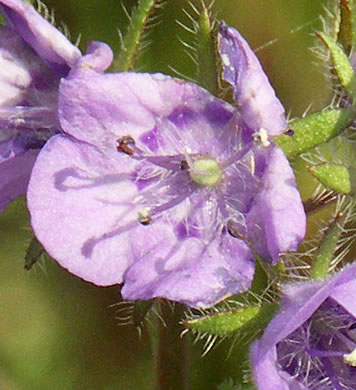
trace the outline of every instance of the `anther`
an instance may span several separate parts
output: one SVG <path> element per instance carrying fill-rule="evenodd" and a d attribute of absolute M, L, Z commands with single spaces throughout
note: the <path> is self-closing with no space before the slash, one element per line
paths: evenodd
<path fill-rule="evenodd" d="M 290 136 L 290 137 L 294 136 L 294 132 L 295 133 L 293 129 L 286 129 L 288 130 L 284 132 L 284 135 Z"/>
<path fill-rule="evenodd" d="M 180 169 L 183 170 L 188 170 L 189 168 L 189 166 L 186 160 L 182 160 L 180 163 Z"/>
<path fill-rule="evenodd" d="M 356 347 L 352 352 L 348 354 L 344 354 L 343 359 L 346 364 L 353 367 L 356 367 Z"/>
<path fill-rule="evenodd" d="M 121 137 L 117 141 L 118 145 L 117 146 L 117 150 L 120 152 L 122 152 L 128 155 L 133 155 L 134 153 L 132 146 L 135 146 L 135 140 L 129 135 Z"/>
<path fill-rule="evenodd" d="M 268 134 L 266 130 L 262 128 L 261 127 L 258 131 L 253 134 L 253 138 L 255 142 L 255 143 L 260 144 L 265 147 L 268 147 L 270 144 L 270 142 L 268 138 Z"/>
<path fill-rule="evenodd" d="M 226 225 L 227 230 L 230 235 L 235 238 L 238 238 L 244 240 L 246 239 L 246 237 L 240 233 L 234 228 L 233 223 L 231 220 L 229 220 Z"/>
<path fill-rule="evenodd" d="M 152 218 L 150 214 L 151 210 L 151 209 L 147 207 L 142 210 L 138 212 L 138 220 L 142 225 L 146 226 L 152 223 Z"/>

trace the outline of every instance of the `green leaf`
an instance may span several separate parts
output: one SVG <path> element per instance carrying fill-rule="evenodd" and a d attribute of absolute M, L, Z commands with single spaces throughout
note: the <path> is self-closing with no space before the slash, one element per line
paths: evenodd
<path fill-rule="evenodd" d="M 295 131 L 293 136 L 283 135 L 276 137 L 275 141 L 278 146 L 280 146 L 288 157 L 293 157 L 331 139 L 336 136 L 350 125 L 354 118 L 355 114 L 353 111 L 346 109 L 331 109 L 304 117 L 305 118 L 296 119 L 290 122 L 290 128 Z"/>
<path fill-rule="evenodd" d="M 143 46 L 146 35 L 147 29 L 152 19 L 152 14 L 154 10 L 162 5 L 162 0 L 141 0 L 133 10 L 130 18 L 130 22 L 126 33 L 122 40 L 122 46 L 118 55 L 115 59 L 113 67 L 116 72 L 122 72 L 131 70 L 134 66 L 134 62 L 140 50 Z"/>
<path fill-rule="evenodd" d="M 215 24 L 212 18 L 210 9 L 202 3 L 203 8 L 196 25 L 197 37 L 196 36 L 197 46 L 197 57 L 198 71 L 197 80 L 200 85 L 205 88 L 214 95 L 217 95 L 218 81 L 218 74 L 217 69 L 215 44 L 216 38 Z"/>
<path fill-rule="evenodd" d="M 30 270 L 33 266 L 45 252 L 45 250 L 41 244 L 34 235 L 26 251 L 25 258 L 25 263 L 24 267 L 26 270 Z"/>
<path fill-rule="evenodd" d="M 345 194 L 356 194 L 356 170 L 353 168 L 349 168 L 343 165 L 331 164 L 325 164 L 314 166 L 309 168 L 309 170 L 313 176 L 317 178 L 322 184 L 338 193 Z"/>
<path fill-rule="evenodd" d="M 183 323 L 186 328 L 191 329 L 194 333 L 215 335 L 221 337 L 228 336 L 237 332 L 247 332 L 255 335 L 263 330 L 275 313 L 278 308 L 278 305 L 274 303 L 265 303 L 267 304 L 248 306 L 232 310 L 219 312 L 196 318 L 188 318 Z"/>
<path fill-rule="evenodd" d="M 350 54 L 352 47 L 354 47 L 356 43 L 356 8 L 354 0 L 340 0 L 340 5 L 341 17 L 340 30 L 338 36 L 338 40 L 343 46 L 346 53 Z"/>
<path fill-rule="evenodd" d="M 338 243 L 343 232 L 343 227 L 346 220 L 346 215 L 340 212 L 335 218 L 329 226 L 321 242 L 321 244 L 318 250 L 315 261 L 312 265 L 312 271 L 311 275 L 312 279 L 319 279 L 328 277 L 330 263 L 333 258 L 337 248 Z"/>
<path fill-rule="evenodd" d="M 356 82 L 353 68 L 347 56 L 341 47 L 334 41 L 329 37 L 323 33 L 319 33 L 318 35 L 329 50 L 331 55 L 331 60 L 335 73 L 339 80 L 341 85 L 345 90 L 348 96 L 353 103 L 356 96 Z"/>

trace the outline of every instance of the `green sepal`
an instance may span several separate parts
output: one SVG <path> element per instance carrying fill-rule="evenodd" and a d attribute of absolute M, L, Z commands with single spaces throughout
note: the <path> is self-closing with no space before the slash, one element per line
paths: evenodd
<path fill-rule="evenodd" d="M 338 78 L 341 85 L 343 87 L 351 101 L 353 103 L 356 97 L 356 81 L 353 68 L 347 56 L 341 47 L 334 41 L 329 37 L 323 33 L 319 33 L 318 35 L 329 50 L 330 52 L 333 69 Z"/>
<path fill-rule="evenodd" d="M 336 192 L 343 194 L 356 194 L 356 170 L 353 168 L 349 168 L 343 165 L 331 164 L 324 164 L 319 165 L 308 168 L 313 176 L 317 178 L 323 185 Z"/>
<path fill-rule="evenodd" d="M 118 55 L 114 61 L 113 68 L 115 72 L 122 72 L 131 70 L 134 66 L 134 62 L 144 42 L 148 25 L 152 18 L 152 14 L 155 9 L 162 4 L 162 0 L 141 0 L 133 10 L 131 15 L 130 20 L 126 33 L 122 39 L 122 46 Z"/>
<path fill-rule="evenodd" d="M 289 125 L 294 132 L 294 136 L 284 135 L 278 136 L 275 140 L 276 144 L 282 148 L 287 157 L 293 157 L 327 141 L 336 136 L 350 125 L 356 115 L 353 111 L 346 109 L 332 109 L 312 114 L 308 116 L 291 121 Z"/>
<path fill-rule="evenodd" d="M 323 237 L 316 256 L 315 260 L 312 265 L 312 269 L 311 276 L 312 279 L 318 279 L 327 278 L 329 271 L 330 263 L 333 258 L 337 248 L 338 243 L 343 232 L 343 227 L 346 220 L 346 214 L 339 212 L 329 226 Z"/>
<path fill-rule="evenodd" d="M 354 0 L 339 0 L 340 2 L 341 19 L 340 24 L 340 30 L 338 36 L 338 40 L 343 46 L 346 53 L 350 54 L 352 47 L 354 47 L 356 43 L 356 6 Z"/>
<path fill-rule="evenodd" d="M 33 267 L 33 266 L 40 258 L 42 255 L 46 253 L 46 252 L 42 245 L 37 239 L 34 235 L 26 249 L 24 269 L 29 270 Z"/>
<path fill-rule="evenodd" d="M 326 34 L 336 41 L 338 37 L 340 30 L 341 15 L 340 4 L 340 0 L 327 0 L 324 8 L 324 12 L 322 16 L 324 31 Z"/>
<path fill-rule="evenodd" d="M 205 88 L 212 94 L 216 96 L 218 87 L 218 77 L 216 51 L 216 30 L 214 21 L 211 15 L 210 9 L 202 3 L 203 8 L 196 23 L 196 46 L 198 70 L 197 75 L 197 80 L 198 84 Z"/>
<path fill-rule="evenodd" d="M 254 335 L 261 332 L 272 318 L 278 308 L 278 304 L 274 303 L 264 303 L 266 304 L 248 306 L 232 310 L 219 312 L 196 318 L 188 318 L 183 323 L 186 328 L 191 329 L 194 333 L 214 335 L 220 337 L 229 336 L 237 332 L 249 333 L 249 334 Z"/>

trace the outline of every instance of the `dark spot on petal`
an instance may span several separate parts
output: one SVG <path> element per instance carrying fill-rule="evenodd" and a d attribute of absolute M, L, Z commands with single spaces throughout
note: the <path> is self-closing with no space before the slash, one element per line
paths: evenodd
<path fill-rule="evenodd" d="M 167 119 L 174 123 L 175 125 L 179 127 L 183 127 L 188 126 L 191 121 L 195 120 L 195 119 L 197 115 L 195 111 L 186 106 L 180 106 L 176 108 L 172 111 L 172 112 L 168 117 Z"/>
<path fill-rule="evenodd" d="M 207 104 L 204 111 L 204 114 L 208 120 L 214 124 L 223 126 L 227 124 L 230 120 L 232 118 L 233 114 L 233 113 L 225 108 L 220 102 L 216 101 Z"/>
<path fill-rule="evenodd" d="M 122 137 L 117 140 L 118 145 L 117 146 L 117 150 L 120 152 L 122 152 L 129 155 L 133 155 L 134 151 L 131 146 L 135 146 L 135 140 L 129 135 Z"/>
<path fill-rule="evenodd" d="M 152 152 L 156 152 L 158 150 L 159 146 L 157 136 L 157 128 L 155 127 L 151 130 L 141 135 L 140 140 L 143 144 L 147 146 Z"/>

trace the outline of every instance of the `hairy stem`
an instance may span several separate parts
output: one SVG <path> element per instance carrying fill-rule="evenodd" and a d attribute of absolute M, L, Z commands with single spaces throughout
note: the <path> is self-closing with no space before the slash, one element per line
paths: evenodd
<path fill-rule="evenodd" d="M 180 323 L 183 317 L 184 311 L 184 307 L 175 303 L 174 309 L 169 303 L 163 301 L 157 301 L 156 308 L 160 314 L 160 318 L 156 318 L 155 327 L 155 332 L 153 341 L 155 365 L 155 384 L 154 389 L 159 390 L 189 390 L 189 347 L 190 344 L 188 336 L 181 337 L 181 333 L 184 328 Z"/>
<path fill-rule="evenodd" d="M 113 68 L 117 72 L 122 72 L 131 70 L 133 67 L 135 59 L 144 40 L 150 20 L 152 19 L 152 15 L 151 15 L 155 8 L 162 4 L 161 0 L 141 0 L 132 12 L 129 25 L 126 33 L 122 39 L 122 46 L 120 51 L 114 62 Z"/>

